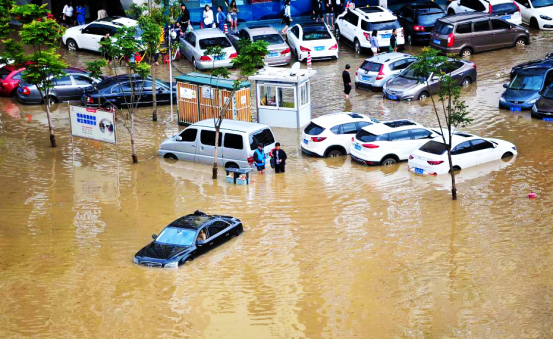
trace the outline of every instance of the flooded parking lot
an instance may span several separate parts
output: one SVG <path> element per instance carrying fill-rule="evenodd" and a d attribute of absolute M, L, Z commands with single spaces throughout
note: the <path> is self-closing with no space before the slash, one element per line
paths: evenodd
<path fill-rule="evenodd" d="M 273 129 L 289 156 L 285 175 L 254 175 L 251 186 L 228 185 L 223 175 L 213 181 L 210 166 L 165 160 L 155 156 L 160 142 L 181 128 L 170 121 L 169 107 L 162 107 L 158 122 L 151 122 L 151 110 L 143 109 L 136 120 L 139 165 L 132 165 L 128 136 L 120 123 L 117 146 L 77 139 L 71 145 L 67 104 L 58 104 L 53 115 L 59 148 L 49 148 L 46 116 L 39 106 L 20 106 L 14 98 L 0 98 L 0 256 L 0 337 L 235 338 L 552 338 L 552 158 L 552 123 L 531 119 L 529 113 L 498 110 L 498 101 L 512 66 L 520 62 L 540 58 L 552 50 L 552 33 L 533 31 L 530 46 L 473 55 L 478 71 L 478 81 L 462 91 L 474 122 L 464 129 L 481 136 L 500 138 L 517 144 L 519 156 L 506 162 L 502 160 L 459 173 L 458 202 L 450 201 L 449 177 L 424 178 L 408 174 L 406 162 L 389 168 L 359 166 L 346 157 L 318 159 L 301 155 L 299 142 L 301 130 Z M 245 233 L 176 270 L 149 269 L 132 264 L 132 256 L 169 222 L 194 210 L 235 216 L 244 221 Z M 342 46 L 339 61 L 313 63 L 318 72 L 311 86 L 314 116 L 340 111 L 354 111 L 381 119 L 409 118 L 425 125 L 437 126 L 430 102 L 390 102 L 375 93 L 354 90 L 350 104 L 343 100 L 341 72 L 347 62 L 355 69 L 363 61 L 349 47 Z M 99 56 L 82 52 L 66 55 L 73 66 L 81 66 Z M 176 64 L 176 70 L 191 71 L 190 65 L 185 60 Z M 537 192 L 537 199 L 527 199 L 528 192 Z"/>

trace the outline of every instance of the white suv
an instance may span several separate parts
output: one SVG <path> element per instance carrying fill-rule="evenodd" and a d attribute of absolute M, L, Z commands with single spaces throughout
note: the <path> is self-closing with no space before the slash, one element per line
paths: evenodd
<path fill-rule="evenodd" d="M 362 128 L 380 122 L 376 119 L 372 118 L 356 113 L 346 112 L 338 113 L 325 115 L 314 119 L 307 125 L 302 134 L 301 146 L 302 150 L 305 154 L 324 157 L 331 157 L 345 155 L 349 153 L 351 143 L 354 135 L 358 133 Z"/>
<path fill-rule="evenodd" d="M 447 9 L 447 14 L 451 15 L 469 12 L 486 12 L 492 15 L 497 15 L 502 19 L 513 24 L 521 25 L 522 21 L 521 11 L 518 5 L 512 0 L 456 0 L 451 2 Z"/>
<path fill-rule="evenodd" d="M 515 0 L 520 5 L 518 5 L 521 12 L 522 20 L 525 24 L 544 30 L 553 30 L 553 20 L 554 16 L 553 9 L 553 4 L 552 0 Z"/>
<path fill-rule="evenodd" d="M 354 46 L 356 53 L 361 54 L 364 48 L 370 49 L 370 39 L 373 29 L 377 31 L 378 44 L 380 48 L 386 48 L 390 46 L 390 40 L 393 29 L 397 29 L 397 45 L 399 49 L 404 46 L 405 42 L 403 29 L 397 18 L 391 11 L 380 6 L 359 7 L 353 10 L 348 9 L 342 14 L 337 17 L 335 28 L 335 36 L 338 41 L 350 41 Z"/>
<path fill-rule="evenodd" d="M 99 42 L 108 32 L 112 38 L 116 33 L 117 29 L 124 26 L 129 27 L 136 26 L 138 22 L 132 19 L 123 17 L 108 17 L 106 18 L 97 20 L 85 25 L 68 28 L 62 38 L 62 40 L 69 50 L 73 50 L 84 49 L 92 51 L 99 52 L 100 47 Z M 141 33 L 137 26 L 136 38 L 139 39 Z"/>
<path fill-rule="evenodd" d="M 400 161 L 408 159 L 411 153 L 419 148 L 430 140 L 440 135 L 438 131 L 427 128 L 417 123 L 407 120 L 395 120 L 380 123 L 365 127 L 353 138 L 350 150 L 350 153 L 353 160 L 366 165 L 379 165 L 390 166 Z"/>

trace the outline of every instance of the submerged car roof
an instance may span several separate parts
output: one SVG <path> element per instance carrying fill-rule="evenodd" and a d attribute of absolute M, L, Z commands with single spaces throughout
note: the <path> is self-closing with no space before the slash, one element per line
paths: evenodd
<path fill-rule="evenodd" d="M 323 127 L 327 127 L 332 124 L 333 125 L 341 123 L 355 122 L 363 120 L 370 120 L 374 122 L 378 122 L 379 120 L 368 117 L 368 116 L 352 112 L 340 112 L 338 113 L 333 113 L 324 115 L 313 119 L 312 122 Z"/>
<path fill-rule="evenodd" d="M 380 6 L 366 6 L 364 7 L 359 7 L 355 8 L 353 12 L 359 15 L 364 19 L 373 22 L 392 21 L 397 19 L 396 15 L 390 11 L 390 10 Z"/>
<path fill-rule="evenodd" d="M 418 127 L 420 128 L 424 128 L 424 126 L 410 120 L 404 119 L 398 119 L 400 120 L 384 121 L 378 124 L 374 124 L 364 127 L 363 130 L 373 134 L 377 135 L 410 129 Z"/>
<path fill-rule="evenodd" d="M 405 53 L 394 52 L 390 53 L 385 53 L 381 54 L 371 57 L 364 59 L 367 61 L 375 62 L 380 63 L 385 63 L 396 60 L 402 58 L 413 57 L 412 55 Z"/>
<path fill-rule="evenodd" d="M 253 132 L 265 128 L 269 128 L 269 126 L 262 124 L 249 122 L 237 121 L 233 120 L 223 119 L 221 126 L 221 129 L 230 130 L 246 133 Z M 195 123 L 189 126 L 190 127 L 194 126 L 199 127 L 209 127 L 214 128 L 214 119 L 206 119 Z"/>
<path fill-rule="evenodd" d="M 484 17 L 489 17 L 490 15 L 489 13 L 481 12 L 473 12 L 469 13 L 462 13 L 444 17 L 437 20 L 445 23 L 452 24 L 460 22 L 465 21 L 476 19 Z"/>

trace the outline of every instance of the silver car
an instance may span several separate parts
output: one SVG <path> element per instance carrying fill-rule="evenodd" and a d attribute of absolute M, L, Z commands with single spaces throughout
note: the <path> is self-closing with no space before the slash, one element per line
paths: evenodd
<path fill-rule="evenodd" d="M 74 69 L 65 69 L 66 75 L 53 79 L 54 86 L 50 91 L 49 99 L 51 104 L 67 101 L 80 101 L 83 94 L 84 89 L 101 81 L 101 79 L 96 79 L 89 76 L 85 71 Z M 19 102 L 25 104 L 42 104 L 44 101 L 35 85 L 28 84 L 21 80 L 16 95 Z"/>
<path fill-rule="evenodd" d="M 414 75 L 414 68 L 412 64 L 399 75 L 385 84 L 383 88 L 383 96 L 390 100 L 423 100 L 439 91 L 439 77 L 432 73 L 425 78 L 419 78 Z M 472 62 L 461 60 L 453 60 L 451 59 L 441 67 L 444 72 L 452 76 L 458 86 L 465 87 L 476 81 L 477 77 L 476 65 Z"/>
<path fill-rule="evenodd" d="M 405 53 L 384 53 L 365 59 L 364 61 L 356 73 L 355 82 L 356 88 L 368 89 L 376 91 L 380 91 L 386 82 L 399 74 L 403 71 L 417 59 L 413 56 Z"/>
<path fill-rule="evenodd" d="M 239 39 L 247 39 L 253 42 L 261 40 L 265 41 L 269 44 L 268 49 L 269 53 L 265 58 L 266 63 L 271 66 L 276 66 L 289 64 L 291 60 L 291 52 L 289 46 L 283 39 L 277 30 L 270 26 L 251 26 L 246 28 L 245 28 L 236 33 L 229 33 L 228 36 L 235 49 L 240 53 L 239 44 Z"/>
<path fill-rule="evenodd" d="M 180 38 L 180 52 L 192 63 L 195 68 L 204 70 L 205 69 L 224 67 L 232 68 L 232 59 L 237 57 L 237 52 L 225 34 L 218 29 L 214 28 L 208 28 L 193 31 Z M 222 56 L 204 55 L 206 49 L 213 46 L 220 46 L 222 49 L 224 54 Z"/>

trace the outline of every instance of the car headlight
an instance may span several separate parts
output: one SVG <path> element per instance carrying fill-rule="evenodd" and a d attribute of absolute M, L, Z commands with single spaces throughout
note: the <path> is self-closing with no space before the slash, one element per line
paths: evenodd
<path fill-rule="evenodd" d="M 527 104 L 532 104 L 534 105 L 538 99 L 538 97 L 534 98 L 533 98 L 527 101 Z"/>
<path fill-rule="evenodd" d="M 511 148 L 515 151 L 517 151 L 517 147 L 515 146 L 514 146 Z"/>
<path fill-rule="evenodd" d="M 532 110 L 534 113 L 537 113 L 538 109 L 537 111 L 536 102 L 534 105 L 533 103 Z"/>
<path fill-rule="evenodd" d="M 139 260 L 135 257 L 134 256 L 133 261 L 135 264 L 139 264 Z"/>
<path fill-rule="evenodd" d="M 506 100 L 503 94 L 500 98 L 501 103 L 502 102 L 506 102 Z"/>
<path fill-rule="evenodd" d="M 178 262 L 176 261 L 177 262 L 168 263 L 164 265 L 164 268 L 177 268 L 178 266 Z"/>
<path fill-rule="evenodd" d="M 552 19 L 553 18 L 544 15 L 540 15 L 540 18 L 544 20 L 551 21 Z"/>

